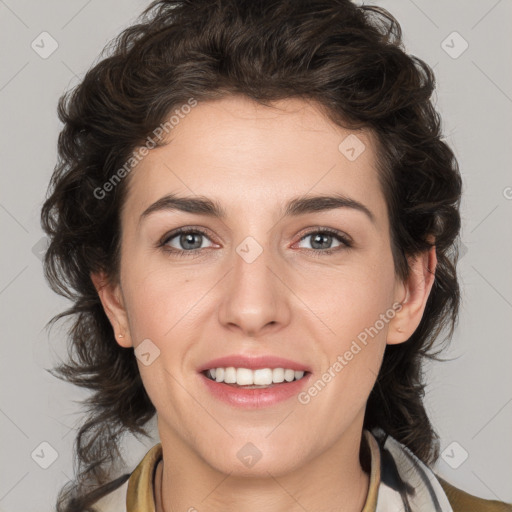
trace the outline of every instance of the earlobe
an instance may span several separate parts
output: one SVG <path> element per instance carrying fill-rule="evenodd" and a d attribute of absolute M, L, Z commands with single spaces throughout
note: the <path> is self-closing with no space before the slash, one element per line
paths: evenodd
<path fill-rule="evenodd" d="M 121 347 L 128 348 L 132 346 L 126 310 L 124 306 L 123 298 L 119 282 L 115 284 L 110 282 L 107 276 L 103 273 L 91 273 L 90 276 L 95 287 L 104 310 L 113 328 L 115 340 Z"/>
<path fill-rule="evenodd" d="M 397 287 L 401 300 L 401 307 L 394 317 L 389 323 L 388 327 L 387 340 L 387 344 L 397 344 L 405 342 L 410 338 L 419 325 L 425 309 L 435 278 L 435 270 L 437 262 L 435 246 L 432 246 L 429 250 L 413 257 L 408 258 L 409 269 L 409 277 Z"/>

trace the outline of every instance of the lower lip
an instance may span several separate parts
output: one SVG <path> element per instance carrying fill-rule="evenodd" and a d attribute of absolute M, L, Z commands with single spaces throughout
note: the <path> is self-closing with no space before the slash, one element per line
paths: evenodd
<path fill-rule="evenodd" d="M 217 382 L 206 377 L 204 374 L 200 373 L 200 378 L 202 379 L 210 393 L 222 401 L 232 406 L 243 408 L 261 408 L 271 406 L 289 399 L 298 395 L 305 386 L 311 375 L 310 373 L 306 374 L 301 380 L 276 384 L 271 387 L 265 388 L 257 388 L 249 389 L 240 387 L 236 387 L 222 383 Z"/>

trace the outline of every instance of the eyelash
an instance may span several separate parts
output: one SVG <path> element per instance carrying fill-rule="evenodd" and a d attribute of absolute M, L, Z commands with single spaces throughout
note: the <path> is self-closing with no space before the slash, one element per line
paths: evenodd
<path fill-rule="evenodd" d="M 181 234 L 201 234 L 209 238 L 208 233 L 204 230 L 200 228 L 178 228 L 170 233 L 166 234 L 158 245 L 165 252 L 173 256 L 184 257 L 197 256 L 202 249 L 200 248 L 187 251 L 171 248 L 166 245 L 169 241 Z M 338 247 L 324 250 L 306 249 L 309 253 L 315 257 L 319 257 L 332 254 L 344 249 L 352 248 L 352 243 L 350 239 L 342 233 L 331 228 L 316 228 L 316 229 L 308 232 L 299 239 L 300 242 L 309 236 L 317 234 L 327 234 L 332 235 L 340 241 L 344 245 Z"/>

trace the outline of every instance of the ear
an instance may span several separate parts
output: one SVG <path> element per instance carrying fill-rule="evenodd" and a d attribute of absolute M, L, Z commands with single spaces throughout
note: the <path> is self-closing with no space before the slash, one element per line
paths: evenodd
<path fill-rule="evenodd" d="M 115 339 L 118 344 L 125 348 L 133 347 L 129 329 L 128 319 L 124 303 L 120 284 L 112 284 L 104 273 L 90 273 L 91 279 L 96 289 L 104 310 L 111 324 L 115 334 Z"/>
<path fill-rule="evenodd" d="M 402 304 L 402 308 L 396 312 L 395 316 L 388 324 L 387 344 L 398 344 L 407 341 L 412 335 L 419 325 L 425 309 L 427 301 L 435 279 L 435 271 L 437 263 L 436 249 L 433 245 L 429 250 L 408 259 L 410 271 L 408 277 L 405 281 L 401 281 L 397 284 L 396 301 Z"/>

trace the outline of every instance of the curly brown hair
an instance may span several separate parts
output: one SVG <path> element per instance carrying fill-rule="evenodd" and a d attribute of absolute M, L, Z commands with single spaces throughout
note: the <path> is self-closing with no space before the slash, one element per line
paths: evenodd
<path fill-rule="evenodd" d="M 49 325 L 70 314 L 74 322 L 69 330 L 68 361 L 51 370 L 53 375 L 93 391 L 85 403 L 88 414 L 75 439 L 76 478 L 59 492 L 57 512 L 93 511 L 92 504 L 125 482 L 129 475 L 113 475 L 116 461 L 123 460 L 118 447 L 124 434 L 148 435 L 145 427 L 156 411 L 144 388 L 132 350 L 119 347 L 90 275 L 101 270 L 115 283 L 119 277 L 120 219 L 128 179 L 121 180 L 104 201 L 97 198 L 97 191 L 115 174 L 153 131 L 167 119 L 173 109 L 193 98 L 200 102 L 240 93 L 266 106 L 273 100 L 294 97 L 316 101 L 331 120 L 348 129 L 366 128 L 378 136 L 379 177 L 390 217 L 392 250 L 396 274 L 405 280 L 409 271 L 406 257 L 436 247 L 438 261 L 433 285 L 421 323 L 407 342 L 386 347 L 381 369 L 367 403 L 364 428 L 379 427 L 410 448 L 423 462 L 432 463 L 439 455 L 439 441 L 424 408 L 423 362 L 428 358 L 439 359 L 435 344 L 446 330 L 445 342 L 451 338 L 457 320 L 460 297 L 456 269 L 460 216 L 461 179 L 454 154 L 442 139 L 440 118 L 430 99 L 435 86 L 434 74 L 425 62 L 404 52 L 399 24 L 386 10 L 373 6 L 356 6 L 348 0 L 159 0 L 148 5 L 135 24 L 121 32 L 106 48 L 111 53 L 90 68 L 79 85 L 59 98 L 58 115 L 64 126 L 58 138 L 58 160 L 41 213 L 41 225 L 51 241 L 44 260 L 45 277 L 54 291 L 72 300 L 72 306 L 51 319 Z"/>

